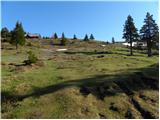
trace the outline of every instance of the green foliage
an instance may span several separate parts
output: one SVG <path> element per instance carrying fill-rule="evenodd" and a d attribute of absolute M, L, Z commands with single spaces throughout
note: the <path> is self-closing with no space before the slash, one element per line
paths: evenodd
<path fill-rule="evenodd" d="M 29 64 L 35 63 L 39 60 L 38 59 L 35 54 L 31 51 L 26 52 L 28 53 L 28 60 L 26 60 L 23 62 L 27 65 L 31 65 Z"/>
<path fill-rule="evenodd" d="M 130 42 L 130 55 L 133 55 L 132 48 L 132 43 L 133 41 L 137 41 L 139 36 L 137 32 L 138 31 L 134 24 L 133 19 L 130 15 L 127 17 L 127 21 L 126 19 L 123 32 L 123 38 L 128 42 Z"/>
<path fill-rule="evenodd" d="M 91 41 L 92 40 L 94 40 L 95 39 L 92 33 L 90 36 Z"/>
<path fill-rule="evenodd" d="M 65 37 L 64 33 L 62 33 L 61 44 L 62 45 L 66 45 L 67 41 L 67 39 Z"/>
<path fill-rule="evenodd" d="M 112 37 L 112 44 L 116 43 L 115 42 L 114 37 Z"/>
<path fill-rule="evenodd" d="M 84 41 L 89 41 L 87 33 L 84 38 Z"/>
<path fill-rule="evenodd" d="M 152 52 L 151 50 L 152 46 L 156 41 L 157 43 L 159 39 L 159 35 L 158 26 L 155 22 L 155 20 L 153 20 L 153 15 L 149 15 L 151 14 L 147 12 L 146 18 L 144 20 L 144 24 L 141 29 L 140 31 L 141 39 L 142 40 L 147 42 L 148 54 L 149 57 L 152 56 Z"/>
<path fill-rule="evenodd" d="M 76 40 L 77 38 L 75 34 L 74 33 L 73 39 Z"/>
<path fill-rule="evenodd" d="M 49 39 L 49 37 L 45 36 L 47 37 L 43 36 L 43 39 Z"/>
<path fill-rule="evenodd" d="M 9 42 L 10 40 L 11 35 L 9 31 L 5 26 L 4 28 L 2 28 L 1 32 L 1 36 L 2 42 Z"/>
<path fill-rule="evenodd" d="M 107 44 L 109 44 L 108 40 L 106 43 Z"/>
<path fill-rule="evenodd" d="M 54 33 L 54 34 L 53 38 L 56 39 L 58 39 L 58 37 L 57 33 Z"/>
<path fill-rule="evenodd" d="M 9 32 L 9 30 L 5 27 L 3 28 L 2 28 L 1 32 L 1 36 L 2 38 L 6 38 L 8 36 Z"/>
<path fill-rule="evenodd" d="M 22 45 L 22 47 L 25 43 L 25 36 L 24 35 L 25 33 L 23 29 L 22 23 L 17 22 L 16 25 L 16 26 L 12 32 L 11 30 L 11 39 L 10 43 L 14 45 L 16 45 L 16 49 L 18 49 L 18 45 Z"/>

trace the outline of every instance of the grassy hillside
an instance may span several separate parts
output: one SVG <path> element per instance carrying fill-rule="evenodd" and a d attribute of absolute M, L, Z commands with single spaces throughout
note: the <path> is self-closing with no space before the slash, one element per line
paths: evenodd
<path fill-rule="evenodd" d="M 159 69 L 158 61 L 159 55 L 154 55 L 153 57 L 149 57 L 142 51 L 138 50 L 134 50 L 134 56 L 129 56 L 128 49 L 118 45 L 110 45 L 102 46 L 103 43 L 94 41 L 88 42 L 70 40 L 66 46 L 58 46 L 58 41 L 46 40 L 27 40 L 26 46 L 20 47 L 17 53 L 14 46 L 4 43 L 2 45 L 2 89 L 2 118 L 98 118 L 153 118 L 158 118 L 159 93 L 158 88 L 158 67 Z M 30 65 L 24 65 L 23 61 L 27 59 L 27 51 L 31 50 L 38 56 L 39 60 L 36 64 Z M 55 51 L 60 48 L 65 48 L 69 50 L 62 52 Z"/>

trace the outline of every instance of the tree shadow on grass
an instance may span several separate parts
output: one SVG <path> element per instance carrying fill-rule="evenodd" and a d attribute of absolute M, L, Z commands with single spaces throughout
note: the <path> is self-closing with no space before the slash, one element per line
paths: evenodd
<path fill-rule="evenodd" d="M 71 55 L 74 54 L 81 54 L 90 55 L 94 55 L 107 54 L 112 54 L 119 55 L 128 56 L 132 56 L 130 54 L 130 52 L 126 53 L 119 52 L 107 51 L 97 51 L 99 52 L 95 51 L 91 51 L 87 52 L 82 51 L 74 52 L 68 51 L 63 53 Z M 138 54 L 140 55 L 136 54 L 133 53 L 132 57 L 133 56 L 143 57 L 141 56 L 143 55 Z M 119 51 L 121 51 L 120 49 Z M 124 51 L 126 52 L 126 50 Z"/>
<path fill-rule="evenodd" d="M 135 92 L 133 91 L 138 91 L 148 89 L 153 89 L 158 90 L 159 86 L 158 82 L 158 76 L 154 77 L 150 76 L 149 77 L 145 76 L 143 72 L 149 72 L 151 71 L 158 72 L 159 65 L 158 67 L 158 64 L 147 67 L 148 68 L 139 69 L 135 70 L 138 72 L 129 73 L 125 72 L 115 75 L 98 75 L 91 78 L 82 79 L 78 80 L 73 80 L 67 81 L 57 84 L 56 84 L 41 88 L 36 88 L 32 93 L 24 95 L 19 95 L 11 94 L 10 92 L 6 92 L 2 91 L 1 94 L 1 99 L 2 103 L 8 101 L 21 101 L 26 98 L 31 97 L 39 97 L 39 96 L 55 92 L 62 89 L 74 86 L 79 87 L 80 91 L 81 94 L 84 95 L 92 94 L 97 97 L 97 98 L 102 100 L 107 96 L 113 96 L 119 93 L 126 93 L 127 95 L 131 95 Z"/>
<path fill-rule="evenodd" d="M 81 51 L 77 52 L 71 52 L 67 51 L 69 52 L 63 52 L 66 54 L 81 54 L 90 55 L 103 54 L 113 54 L 111 52 L 107 51 L 95 52 L 97 51 L 85 52 Z"/>

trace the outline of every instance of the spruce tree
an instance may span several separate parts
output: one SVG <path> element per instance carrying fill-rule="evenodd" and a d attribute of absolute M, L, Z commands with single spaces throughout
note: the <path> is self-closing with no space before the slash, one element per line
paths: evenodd
<path fill-rule="evenodd" d="M 84 41 L 89 41 L 87 33 L 84 38 Z"/>
<path fill-rule="evenodd" d="M 151 51 L 153 43 L 156 42 L 158 42 L 159 37 L 158 33 L 159 35 L 159 32 L 157 24 L 156 24 L 154 19 L 153 21 L 153 15 L 149 15 L 151 14 L 147 12 L 146 17 L 144 20 L 144 24 L 141 29 L 140 32 L 141 39 L 142 41 L 146 41 L 147 43 L 148 57 L 152 56 L 152 51 Z"/>
<path fill-rule="evenodd" d="M 95 39 L 92 33 L 90 36 L 91 41 L 92 40 L 94 40 Z"/>
<path fill-rule="evenodd" d="M 58 36 L 55 32 L 53 38 L 56 39 L 58 39 Z"/>
<path fill-rule="evenodd" d="M 109 44 L 108 40 L 106 43 L 107 44 Z"/>
<path fill-rule="evenodd" d="M 22 23 L 17 22 L 16 25 L 16 26 L 12 32 L 11 30 L 11 39 L 10 43 L 16 46 L 16 49 L 18 49 L 18 45 L 22 45 L 22 47 L 25 43 L 25 38 L 24 33 L 25 33 L 23 29 Z"/>
<path fill-rule="evenodd" d="M 74 33 L 73 39 L 76 40 L 77 38 L 75 34 Z"/>
<path fill-rule="evenodd" d="M 64 33 L 62 33 L 61 44 L 62 45 L 66 45 L 67 41 L 67 39 L 65 37 Z"/>
<path fill-rule="evenodd" d="M 130 44 L 130 55 L 133 55 L 132 46 L 132 42 L 138 40 L 138 36 L 139 36 L 137 32 L 137 29 L 134 24 L 133 19 L 130 15 L 127 17 L 127 21 L 126 19 L 123 32 L 123 37 L 126 41 L 127 42 L 131 43 Z"/>
<path fill-rule="evenodd" d="M 11 35 L 10 34 L 9 30 L 5 27 L 1 29 L 1 34 L 2 42 L 9 42 L 10 40 Z"/>
<path fill-rule="evenodd" d="M 115 42 L 114 37 L 112 37 L 112 44 L 116 43 Z"/>

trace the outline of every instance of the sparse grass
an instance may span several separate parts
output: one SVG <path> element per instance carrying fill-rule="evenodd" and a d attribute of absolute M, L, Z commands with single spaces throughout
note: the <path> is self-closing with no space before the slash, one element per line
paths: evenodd
<path fill-rule="evenodd" d="M 152 96 L 153 101 L 157 99 L 158 90 L 155 90 L 153 94 L 150 89 L 144 85 L 144 88 L 137 85 L 141 82 L 135 83 L 133 81 L 125 82 L 125 80 L 130 79 L 130 75 L 134 76 L 134 72 L 138 71 L 144 73 L 148 77 L 158 79 L 158 73 L 157 69 L 155 70 L 153 65 L 158 63 L 158 56 L 156 55 L 150 58 L 134 49 L 134 56 L 127 56 L 128 52 L 128 49 L 115 45 L 107 45 L 106 47 L 102 48 L 99 43 L 93 42 L 94 43 L 75 42 L 71 45 L 64 46 L 64 48 L 68 48 L 68 52 L 72 52 L 73 54 L 64 53 L 62 52 L 58 53 L 54 51 L 59 48 L 63 48 L 62 46 L 54 46 L 50 44 L 45 45 L 36 40 L 31 42 L 31 46 L 20 47 L 18 55 L 13 46 L 7 45 L 5 47 L 2 51 L 2 62 L 5 63 L 2 67 L 2 93 L 4 93 L 2 100 L 2 118 L 128 118 L 132 117 L 135 118 L 143 118 L 139 112 L 130 101 L 130 97 L 121 89 L 118 83 L 114 82 L 122 80 L 130 90 L 134 91 L 137 96 L 142 92 L 147 96 Z M 43 61 L 44 65 L 23 66 L 19 67 L 16 65 L 22 65 L 22 62 L 27 59 L 27 51 L 34 50 L 34 53 Z M 151 108 L 156 112 L 158 112 L 158 100 L 155 105 L 151 105 L 147 108 L 148 101 L 146 101 L 138 97 L 138 100 L 145 109 Z M 88 95 L 84 95 L 80 92 L 81 86 L 87 86 L 91 90 Z M 105 93 L 104 100 L 98 98 L 103 93 L 103 89 L 108 92 L 117 93 L 108 97 Z M 138 89 L 132 89 L 133 85 Z M 137 76 L 137 80 L 142 80 Z M 105 88 L 107 84 L 110 88 Z M 24 98 L 19 100 L 19 96 Z M 13 50 L 7 49 L 8 48 L 13 48 Z M 88 52 L 89 54 L 83 53 Z M 97 57 L 102 55 L 102 57 Z M 100 88 L 101 90 L 96 90 Z"/>

